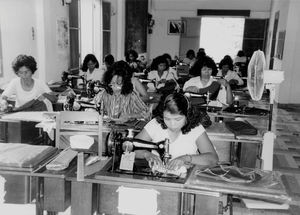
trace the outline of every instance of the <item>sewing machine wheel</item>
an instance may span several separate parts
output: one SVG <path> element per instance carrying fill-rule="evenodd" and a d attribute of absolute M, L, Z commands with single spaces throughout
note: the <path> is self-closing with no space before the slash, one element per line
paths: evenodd
<path fill-rule="evenodd" d="M 117 133 L 111 132 L 107 135 L 105 142 L 105 147 L 106 147 L 105 151 L 107 156 L 112 156 L 116 153 L 117 155 L 121 155 L 122 151 L 122 146 L 120 142 L 119 142 L 122 137 L 122 133 L 120 132 L 115 132 Z M 114 141 L 116 144 L 116 146 L 114 146 Z M 115 151 L 116 150 L 118 151 Z"/>

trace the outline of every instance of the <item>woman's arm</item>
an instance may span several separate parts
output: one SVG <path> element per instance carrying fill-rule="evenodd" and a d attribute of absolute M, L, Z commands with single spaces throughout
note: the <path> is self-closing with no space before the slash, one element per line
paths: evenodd
<path fill-rule="evenodd" d="M 149 96 L 145 88 L 141 82 L 139 81 L 140 80 L 134 77 L 132 80 L 133 84 L 134 85 L 136 90 L 142 99 L 144 101 L 148 101 L 149 97 Z"/>
<path fill-rule="evenodd" d="M 176 80 L 178 80 L 178 75 L 177 70 L 173 69 L 174 68 L 169 68 L 171 73 L 172 73 L 173 78 Z"/>
<path fill-rule="evenodd" d="M 207 135 L 205 131 L 197 138 L 196 143 L 197 147 L 201 154 L 191 154 L 183 155 L 171 160 L 168 164 L 167 168 L 169 169 L 173 169 L 175 170 L 183 166 L 189 166 L 190 164 L 199 165 L 213 165 L 217 163 L 219 159 L 214 147 Z"/>
<path fill-rule="evenodd" d="M 243 85 L 244 83 L 244 82 L 241 78 L 237 73 L 234 73 L 234 79 L 238 81 L 238 85 Z"/>
<path fill-rule="evenodd" d="M 43 93 L 42 96 L 46 98 L 52 103 L 53 103 L 57 102 L 58 98 L 53 92 L 49 93 Z"/>
<path fill-rule="evenodd" d="M 227 105 L 231 105 L 233 102 L 233 96 L 230 85 L 225 79 L 219 79 L 218 81 L 221 85 L 225 87 L 226 91 L 226 103 Z"/>
<path fill-rule="evenodd" d="M 226 88 L 226 100 L 228 105 L 231 105 L 233 102 L 233 96 L 231 88 L 229 84 L 228 84 Z"/>
<path fill-rule="evenodd" d="M 187 162 L 198 165 L 213 165 L 217 163 L 219 159 L 216 151 L 215 148 L 208 137 L 207 133 L 205 132 L 204 132 L 197 138 L 196 143 L 198 148 L 201 153 L 200 155 L 192 155 L 188 158 L 192 158 Z"/>

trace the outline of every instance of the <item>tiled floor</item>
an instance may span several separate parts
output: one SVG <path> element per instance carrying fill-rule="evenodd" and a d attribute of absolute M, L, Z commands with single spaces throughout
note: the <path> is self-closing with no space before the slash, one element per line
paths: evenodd
<path fill-rule="evenodd" d="M 273 131 L 275 131 L 276 136 L 273 161 L 274 170 L 280 170 L 283 174 L 283 182 L 287 188 L 289 195 L 293 196 L 294 200 L 297 200 L 300 204 L 300 132 L 300 105 L 298 106 L 290 106 L 286 108 L 274 108 L 273 121 Z M 255 210 L 247 209 L 242 202 L 234 202 L 234 206 L 233 215 L 287 215 L 291 214 L 296 215 L 300 215 L 300 207 L 292 206 L 289 211 L 285 210 Z M 34 215 L 34 204 L 29 205 L 12 205 L 0 206 L 0 215 Z M 63 213 L 59 213 L 59 215 L 70 215 L 70 208 Z"/>
<path fill-rule="evenodd" d="M 292 206 L 289 211 L 283 210 L 252 210 L 248 209 L 241 203 L 234 203 L 235 206 L 234 211 L 234 215 L 258 215 L 262 214 L 269 215 L 277 214 L 285 215 L 289 214 L 298 215 L 300 214 L 300 150 L 300 105 L 290 105 L 287 107 L 274 107 L 273 117 L 272 124 L 272 130 L 275 132 L 276 136 L 274 148 L 273 165 L 273 170 L 279 171 L 283 174 L 282 179 L 287 189 L 289 195 L 292 196 L 295 201 L 297 201 L 299 206 Z"/>

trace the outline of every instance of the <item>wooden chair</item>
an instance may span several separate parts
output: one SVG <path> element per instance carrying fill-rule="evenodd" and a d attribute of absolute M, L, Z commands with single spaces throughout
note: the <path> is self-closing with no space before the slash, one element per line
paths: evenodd
<path fill-rule="evenodd" d="M 98 144 L 96 151 L 98 152 L 98 156 L 102 156 L 103 149 L 102 138 L 102 116 L 97 112 L 70 111 L 61 111 L 56 118 L 56 141 L 55 143 L 56 147 L 61 149 L 69 147 L 70 143 L 68 136 L 81 134 L 84 135 L 97 136 L 96 140 Z M 94 149 L 94 147 L 91 148 Z"/>

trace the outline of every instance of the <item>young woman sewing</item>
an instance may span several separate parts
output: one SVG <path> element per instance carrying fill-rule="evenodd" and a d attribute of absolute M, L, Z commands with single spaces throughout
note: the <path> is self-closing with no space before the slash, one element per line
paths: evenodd
<path fill-rule="evenodd" d="M 149 80 L 153 80 L 154 83 L 147 83 L 148 91 L 155 91 L 157 90 L 163 93 L 165 92 L 169 93 L 169 91 L 173 92 L 174 90 L 175 89 L 179 87 L 177 82 L 178 78 L 177 73 L 174 69 L 170 68 L 169 64 L 165 56 L 158 56 L 158 57 L 154 59 L 151 66 L 151 70 L 148 74 L 148 78 Z"/>
<path fill-rule="evenodd" d="M 106 79 L 104 81 L 104 85 L 110 86 L 97 94 L 94 99 L 96 104 L 103 105 L 102 109 L 103 109 L 106 116 L 113 120 L 120 121 L 126 121 L 132 118 L 148 118 L 150 114 L 148 108 L 137 93 L 134 91 L 133 86 L 131 79 L 131 76 L 128 75 L 130 68 L 128 64 L 124 61 L 120 61 L 115 63 L 112 67 L 110 71 L 106 71 L 111 75 L 106 75 Z"/>
<path fill-rule="evenodd" d="M 169 151 L 171 158 L 167 165 L 166 169 L 177 170 L 183 166 L 192 164 L 201 165 L 212 165 L 218 163 L 218 156 L 214 147 L 208 137 L 204 128 L 200 123 L 199 118 L 193 113 L 188 99 L 182 94 L 178 93 L 174 93 L 168 95 L 159 105 L 157 111 L 157 116 L 151 120 L 135 138 L 152 142 L 157 143 L 166 139 L 166 138 L 170 140 Z M 136 150 L 136 158 L 144 158 L 149 162 L 158 165 L 162 165 L 162 162 L 157 153 L 144 150 Z M 125 141 L 124 145 L 127 146 L 129 143 Z M 126 147 L 130 150 L 130 146 Z"/>
<path fill-rule="evenodd" d="M 212 58 L 204 55 L 201 59 L 197 60 L 192 69 L 193 70 L 197 71 L 200 75 L 192 78 L 185 83 L 183 87 L 183 91 L 193 93 L 204 94 L 209 93 L 209 99 L 217 101 L 211 106 L 226 106 L 231 105 L 233 101 L 233 97 L 230 85 L 225 79 L 219 79 L 217 80 L 212 77 L 213 68 L 215 68 L 215 63 Z"/>
<path fill-rule="evenodd" d="M 52 104 L 47 102 L 46 103 L 46 99 L 52 102 L 56 102 L 57 98 L 47 85 L 43 82 L 37 79 L 33 78 L 33 76 L 37 69 L 37 64 L 35 60 L 32 56 L 22 55 L 18 55 L 12 63 L 12 67 L 15 73 L 18 77 L 10 81 L 10 82 L 4 91 L 0 100 L 5 100 L 0 103 L 7 108 L 7 102 L 8 98 L 14 95 L 16 96 L 16 100 L 15 107 L 19 110 L 37 111 L 48 110 L 48 106 L 50 105 L 50 111 L 52 108 Z M 6 108 L 0 108 L 4 110 Z"/>

